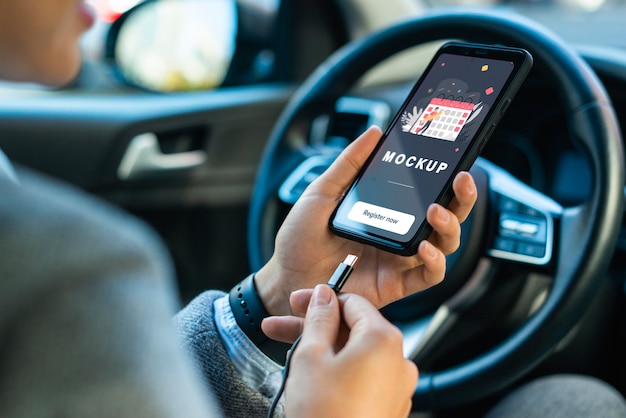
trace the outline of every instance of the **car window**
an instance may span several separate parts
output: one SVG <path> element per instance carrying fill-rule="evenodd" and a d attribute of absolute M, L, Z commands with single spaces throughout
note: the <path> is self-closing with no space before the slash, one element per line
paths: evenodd
<path fill-rule="evenodd" d="M 577 44 L 595 44 L 613 46 L 626 47 L 626 38 L 622 35 L 625 31 L 623 23 L 626 16 L 626 3 L 618 0 L 496 0 L 427 0 L 421 3 L 429 7 L 437 7 L 458 5 L 474 7 L 492 7 L 512 10 L 533 19 L 549 28 L 570 42 Z"/>

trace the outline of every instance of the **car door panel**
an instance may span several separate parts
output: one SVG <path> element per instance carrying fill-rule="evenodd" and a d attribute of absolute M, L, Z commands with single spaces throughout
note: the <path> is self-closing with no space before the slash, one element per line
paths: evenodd
<path fill-rule="evenodd" d="M 154 226 L 165 240 L 173 256 L 183 297 L 194 294 L 205 288 L 226 288 L 248 273 L 246 249 L 246 213 L 258 162 L 276 118 L 293 90 L 287 85 L 267 85 L 176 95 L 159 94 L 92 96 L 65 94 L 45 95 L 0 103 L 3 118 L 0 122 L 0 146 L 13 162 L 29 167 L 73 184 L 139 216 Z M 188 168 L 148 170 L 128 177 L 120 176 L 119 167 L 133 138 L 154 133 L 159 151 L 165 157 L 197 152 L 204 154 L 206 159 Z"/>

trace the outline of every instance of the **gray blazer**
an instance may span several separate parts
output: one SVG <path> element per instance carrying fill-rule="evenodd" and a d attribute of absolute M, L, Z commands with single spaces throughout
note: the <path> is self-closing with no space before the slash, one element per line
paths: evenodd
<path fill-rule="evenodd" d="M 171 320 L 178 307 L 172 267 L 165 248 L 149 227 L 119 210 L 70 187 L 25 170 L 18 170 L 19 184 L 12 180 L 6 164 L 0 164 L 0 195 L 0 417 L 186 417 L 219 417 L 212 393 L 205 383 L 219 380 L 225 384 L 216 387 L 217 398 L 225 400 L 230 393 L 236 399 L 238 383 L 227 384 L 226 379 L 236 380 L 210 322 L 209 311 L 200 313 L 196 321 L 186 313 L 177 320 L 184 337 L 197 350 L 196 357 L 202 359 L 202 371 L 212 375 L 201 377 L 193 357 L 181 345 Z M 193 323 L 201 325 L 206 332 L 198 333 Z M 213 368 L 208 365 L 210 356 L 215 356 Z M 203 347 L 194 343 L 204 341 Z"/>

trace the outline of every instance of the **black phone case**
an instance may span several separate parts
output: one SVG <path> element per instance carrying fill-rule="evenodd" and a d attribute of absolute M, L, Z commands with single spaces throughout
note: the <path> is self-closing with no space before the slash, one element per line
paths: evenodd
<path fill-rule="evenodd" d="M 391 129 L 396 123 L 402 112 L 413 97 L 438 57 L 443 53 L 487 57 L 492 53 L 509 52 L 517 54 L 522 54 L 524 58 L 512 78 L 483 122 L 458 164 L 451 173 L 435 202 L 447 207 L 454 195 L 452 184 L 457 172 L 469 170 L 489 139 L 530 70 L 532 66 L 532 57 L 528 52 L 522 49 L 454 42 L 450 42 L 442 46 L 427 67 L 423 74 L 413 87 L 402 105 L 374 150 L 344 197 L 339 203 L 329 221 L 329 227 L 337 235 L 359 242 L 371 245 L 386 251 L 402 255 L 412 255 L 416 253 L 420 242 L 429 237 L 433 230 L 430 224 L 424 219 L 412 238 L 407 241 L 397 241 L 373 234 L 341 227 L 334 224 L 335 217 L 340 206 L 370 165 L 371 160 L 385 141 Z"/>

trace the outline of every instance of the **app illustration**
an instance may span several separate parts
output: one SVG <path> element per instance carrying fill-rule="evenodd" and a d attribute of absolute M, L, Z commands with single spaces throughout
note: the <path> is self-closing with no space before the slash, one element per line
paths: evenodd
<path fill-rule="evenodd" d="M 417 122 L 408 127 L 407 131 L 414 134 L 427 136 L 449 141 L 455 141 L 459 133 L 467 121 L 474 108 L 474 104 L 445 99 L 435 98 L 431 100 L 423 114 Z"/>
<path fill-rule="evenodd" d="M 404 111 L 401 117 L 402 131 L 414 134 L 453 142 L 457 140 L 464 127 L 472 122 L 484 109 L 483 101 L 479 101 L 480 93 L 467 93 L 467 84 L 461 80 L 455 79 L 448 79 L 441 82 L 437 88 L 428 90 L 429 95 L 413 106 L 412 111 Z M 486 96 L 493 93 L 493 88 L 491 87 L 485 91 Z"/>

